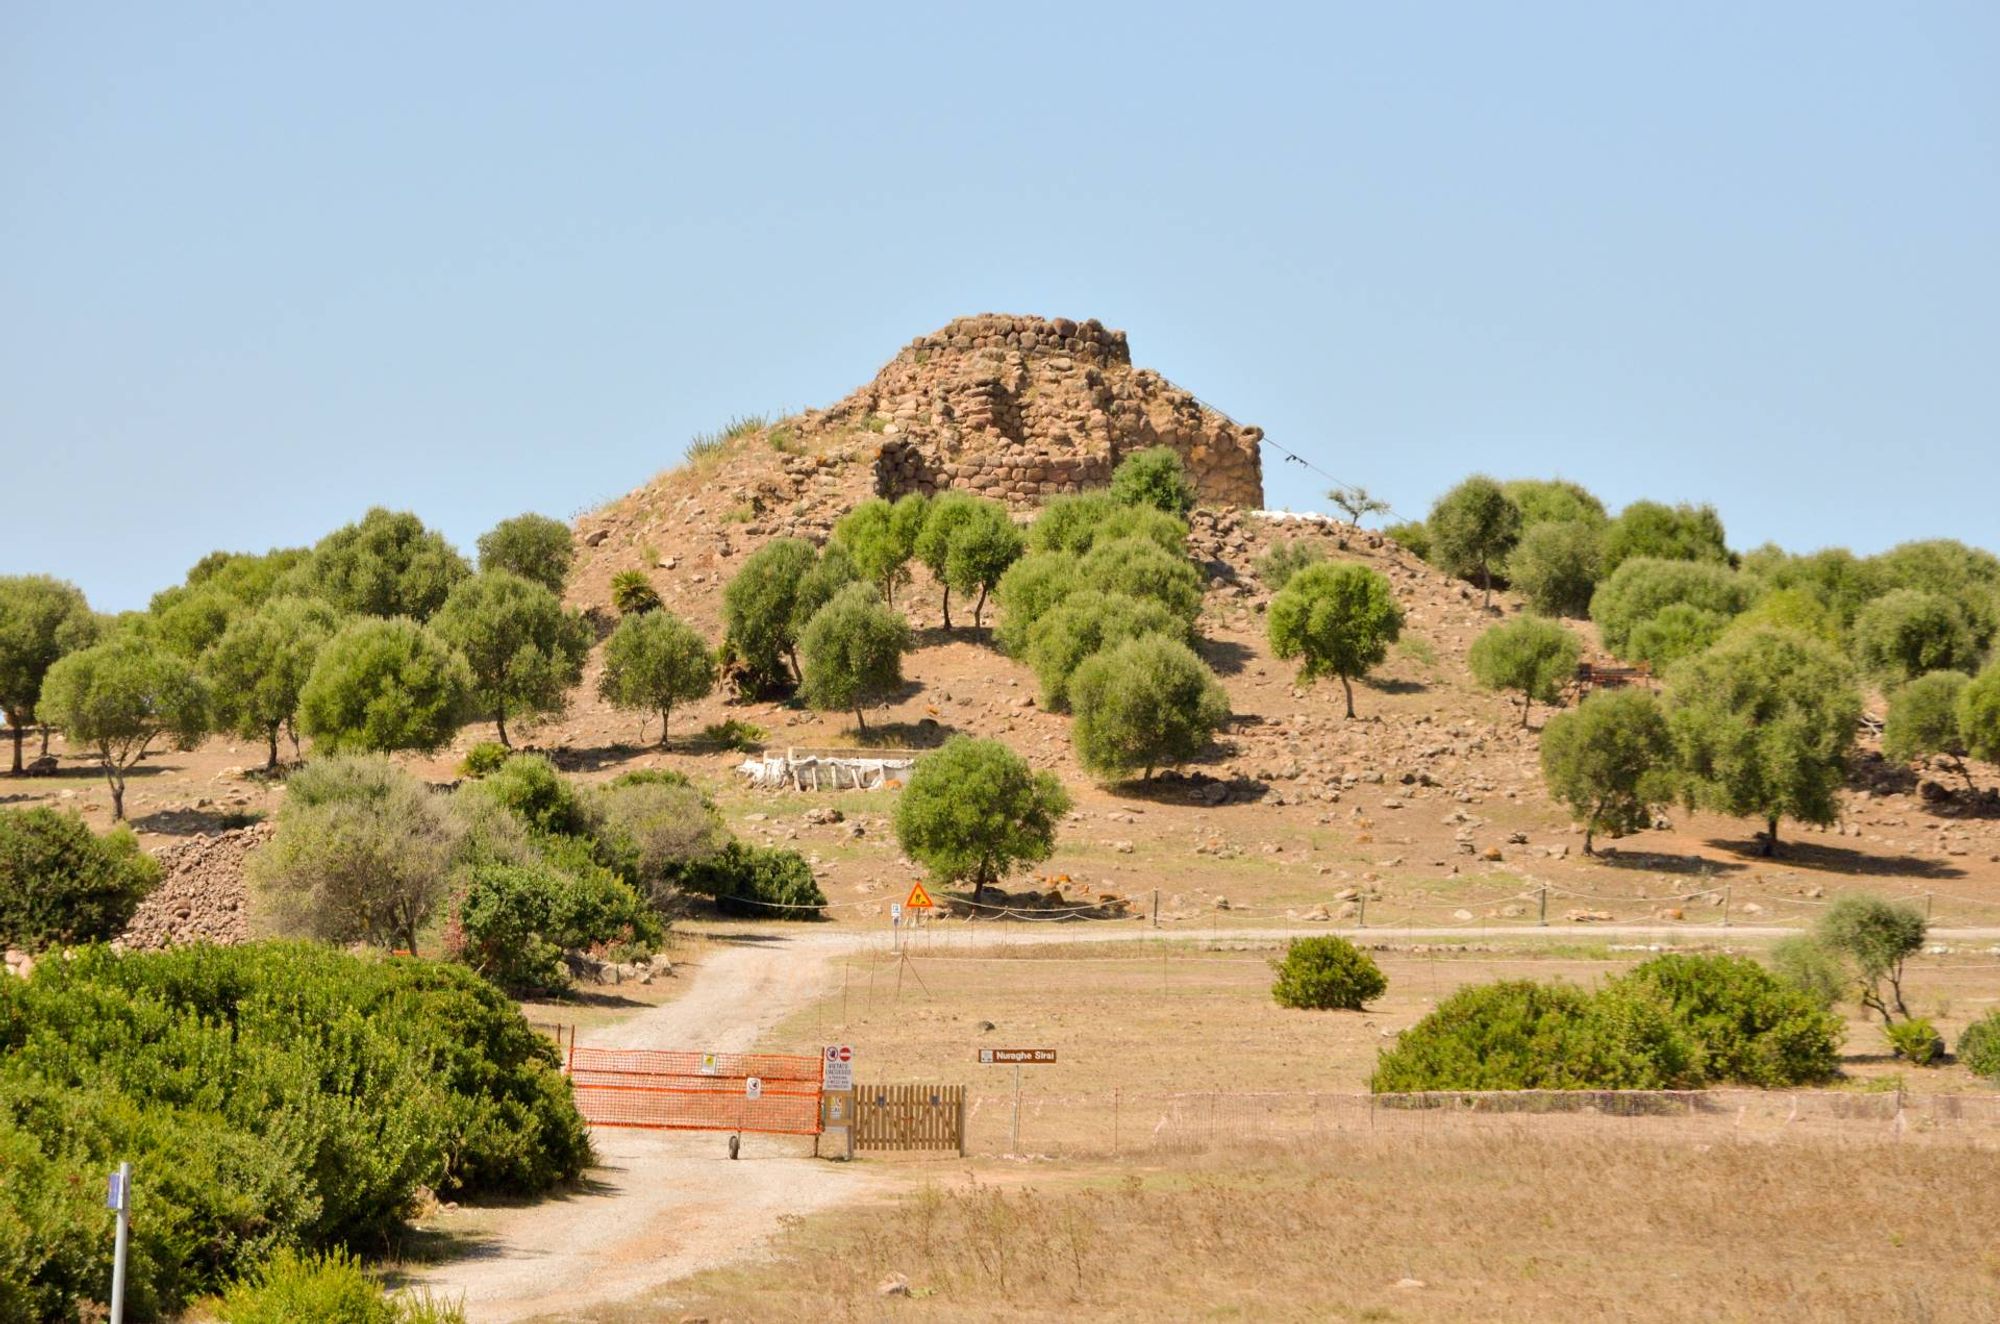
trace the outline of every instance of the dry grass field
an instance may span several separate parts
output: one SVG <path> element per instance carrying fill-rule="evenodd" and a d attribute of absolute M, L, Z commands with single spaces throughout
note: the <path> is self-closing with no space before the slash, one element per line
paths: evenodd
<path fill-rule="evenodd" d="M 951 1171 L 884 1206 L 858 1208 L 793 1224 L 770 1259 L 702 1275 L 647 1304 L 587 1316 L 601 1324 L 670 1318 L 743 1321 L 840 1320 L 1771 1320 L 1980 1321 L 2000 1318 L 2000 1252 L 1991 1235 L 2000 1211 L 1992 1154 L 1947 1146 L 1710 1144 L 1563 1136 L 1456 1137 L 1443 1142 L 1369 1135 L 1335 1137 L 1314 1146 L 1241 1146 L 1154 1164 L 1007 1170 L 989 1162 Z M 909 1295 L 881 1292 L 900 1274 Z"/>

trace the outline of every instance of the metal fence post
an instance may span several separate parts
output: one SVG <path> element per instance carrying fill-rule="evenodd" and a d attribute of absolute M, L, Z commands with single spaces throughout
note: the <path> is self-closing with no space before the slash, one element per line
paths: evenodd
<path fill-rule="evenodd" d="M 124 1305 L 127 1269 L 131 1180 L 131 1166 L 129 1162 L 121 1162 L 115 1177 L 115 1199 L 112 1203 L 116 1213 L 114 1260 L 109 1319 L 111 1324 L 122 1324 L 124 1316 Z"/>

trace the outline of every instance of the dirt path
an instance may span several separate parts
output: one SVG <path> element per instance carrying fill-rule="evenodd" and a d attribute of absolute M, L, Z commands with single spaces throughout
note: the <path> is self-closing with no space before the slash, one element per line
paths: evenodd
<path fill-rule="evenodd" d="M 578 1192 L 523 1207 L 463 1208 L 435 1219 L 434 1230 L 467 1243 L 465 1255 L 412 1276 L 412 1285 L 464 1302 L 470 1324 L 574 1318 L 583 1308 L 633 1299 L 680 1277 L 754 1253 L 789 1215 L 803 1215 L 863 1195 L 880 1183 L 865 1167 L 812 1159 L 809 1139 L 745 1136 L 742 1160 L 730 1162 L 723 1134 L 683 1134 L 604 1128 L 592 1136 L 601 1160 Z M 708 944 L 692 969 L 692 986 L 675 1000 L 583 1037 L 585 1041 L 629 1047 L 747 1050 L 770 1025 L 822 994 L 830 958 L 849 944 L 762 934 Z"/>

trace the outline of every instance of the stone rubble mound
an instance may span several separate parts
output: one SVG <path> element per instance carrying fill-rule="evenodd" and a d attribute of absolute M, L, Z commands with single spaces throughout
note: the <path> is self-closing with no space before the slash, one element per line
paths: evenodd
<path fill-rule="evenodd" d="M 269 823 L 259 823 L 243 828 L 190 838 L 161 849 L 156 856 L 165 871 L 161 884 L 141 904 L 118 944 L 128 950 L 155 950 L 201 942 L 230 945 L 250 940 L 245 864 L 250 854 L 269 840 L 276 829 Z"/>

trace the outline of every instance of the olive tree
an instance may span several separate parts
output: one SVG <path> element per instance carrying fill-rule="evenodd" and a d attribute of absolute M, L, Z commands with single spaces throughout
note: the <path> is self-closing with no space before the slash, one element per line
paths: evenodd
<path fill-rule="evenodd" d="M 1946 595 L 1905 588 L 1892 590 L 1863 608 L 1853 624 L 1854 658 L 1863 671 L 1892 687 L 1932 671 L 1955 670 L 1971 673 L 1979 659 L 1979 650 L 1961 605 Z"/>
<path fill-rule="evenodd" d="M 427 528 L 415 514 L 374 507 L 361 520 L 330 533 L 315 546 L 308 561 L 298 569 L 300 589 L 323 598 L 343 612 L 390 618 L 404 615 L 421 623 L 441 607 L 454 585 L 471 574 L 471 567 L 440 533 Z"/>
<path fill-rule="evenodd" d="M 1933 756 L 1947 757 L 1970 790 L 1978 790 L 1964 759 L 1970 751 L 1959 719 L 1962 695 L 1973 681 L 1958 671 L 1933 671 L 1908 682 L 1891 696 L 1882 739 L 1883 753 L 1890 759 L 1904 763 Z"/>
<path fill-rule="evenodd" d="M 1184 554 L 1165 551 L 1155 542 L 1142 536 L 1129 536 L 1095 544 L 1077 563 L 1079 584 L 1107 591 L 1154 599 L 1191 625 L 1200 614 L 1203 592 L 1202 576 Z"/>
<path fill-rule="evenodd" d="M 978 594 L 974 609 L 974 628 L 981 628 L 984 608 L 989 594 L 1008 570 L 1023 554 L 1026 540 L 1003 508 L 996 503 L 984 503 L 951 534 L 946 559 L 946 583 L 963 595 Z"/>
<path fill-rule="evenodd" d="M 1148 780 L 1158 767 L 1178 765 L 1202 753 L 1229 714 L 1227 695 L 1202 661 L 1184 642 L 1149 634 L 1097 653 L 1076 669 L 1068 688 L 1074 718 L 1072 737 L 1081 764 L 1094 775 L 1105 780 L 1123 779 L 1141 771 Z"/>
<path fill-rule="evenodd" d="M 0 710 L 4 710 L 11 731 L 13 750 L 12 773 L 19 775 L 24 772 L 23 743 L 26 727 L 36 721 L 44 683 L 49 670 L 65 654 L 95 641 L 97 624 L 83 593 L 73 585 L 45 575 L 0 576 Z"/>
<path fill-rule="evenodd" d="M 1598 626 L 1605 647 L 1624 657 L 1634 629 L 1672 605 L 1685 604 L 1730 619 L 1748 607 L 1753 584 L 1725 565 L 1642 557 L 1625 560 L 1600 583 L 1591 599 L 1590 617 Z"/>
<path fill-rule="evenodd" d="M 816 559 L 800 578 L 794 588 L 789 630 L 791 639 L 796 641 L 815 614 L 850 584 L 865 583 L 847 552 L 839 544 L 830 542 L 820 550 Z M 798 667 L 794 658 L 794 671 Z M 791 651 L 796 652 L 795 642 Z"/>
<path fill-rule="evenodd" d="M 1620 654 L 1631 661 L 1647 663 L 1658 672 L 1663 672 L 1681 659 L 1705 651 L 1731 627 L 1731 618 L 1710 610 L 1676 601 L 1640 622 L 1630 630 Z"/>
<path fill-rule="evenodd" d="M 1638 501 L 1626 506 L 1604 531 L 1604 571 L 1613 572 L 1627 560 L 1640 557 L 1679 561 L 1705 561 L 1726 563 L 1730 561 L 1723 524 L 1712 506 L 1667 505 L 1650 501 Z"/>
<path fill-rule="evenodd" d="M 1473 643 L 1467 661 L 1477 682 L 1489 689 L 1520 693 L 1523 705 L 1522 726 L 1527 728 L 1532 705 L 1537 700 L 1553 704 L 1566 684 L 1574 677 L 1581 643 L 1573 633 L 1556 622 L 1533 616 L 1523 616 L 1489 630 Z"/>
<path fill-rule="evenodd" d="M 1352 682 L 1384 660 L 1388 647 L 1399 638 L 1404 618 L 1387 578 L 1368 567 L 1351 563 L 1310 565 L 1294 574 L 1272 601 L 1268 616 L 1268 636 L 1275 655 L 1282 659 L 1301 659 L 1299 679 L 1307 684 L 1322 676 L 1337 676 L 1342 682 L 1348 718 L 1354 715 Z"/>
<path fill-rule="evenodd" d="M 945 629 L 951 629 L 950 606 L 952 585 L 946 574 L 952 536 L 974 516 L 974 512 L 984 504 L 984 499 L 966 492 L 947 489 L 931 501 L 923 528 L 918 532 L 913 551 L 915 559 L 925 566 L 942 590 L 942 621 Z"/>
<path fill-rule="evenodd" d="M 155 636 L 162 645 L 191 661 L 198 661 L 208 649 L 220 639 L 233 617 L 244 608 L 240 601 L 222 591 L 204 586 L 178 594 L 167 604 L 153 607 L 151 614 L 155 617 Z"/>
<path fill-rule="evenodd" d="M 1826 643 L 1796 633 L 1766 628 L 1729 636 L 1677 668 L 1668 697 L 1668 715 L 1683 778 L 1682 797 L 1690 804 L 1733 815 L 1756 815 L 1767 823 L 1761 853 L 1773 856 L 1782 817 L 1822 826 L 1836 820 L 1837 799 L 1861 712 L 1861 699 L 1852 673 L 1842 657 Z"/>
<path fill-rule="evenodd" d="M 1043 704 L 1053 712 L 1068 707 L 1068 685 L 1077 668 L 1091 655 L 1130 639 L 1152 634 L 1185 640 L 1187 624 L 1155 600 L 1087 589 L 1072 593 L 1035 623 L 1022 657 L 1041 683 Z"/>
<path fill-rule="evenodd" d="M 1573 522 L 1541 522 L 1528 525 L 1507 560 L 1507 577 L 1534 609 L 1555 616 L 1582 617 L 1587 615 L 1602 563 L 1600 533 L 1594 526 Z"/>
<path fill-rule="evenodd" d="M 340 943 L 360 942 L 414 952 L 423 926 L 448 899 L 462 832 L 442 797 L 380 756 L 318 758 L 291 777 L 272 841 L 249 858 L 249 880 L 265 898 L 280 930 Z"/>
<path fill-rule="evenodd" d="M 2000 763 L 2000 661 L 1987 667 L 1962 690 L 1958 699 L 1957 716 L 1959 732 L 1971 756 L 1989 763 Z"/>
<path fill-rule="evenodd" d="M 1113 499 L 1126 505 L 1149 506 L 1181 518 L 1194 508 L 1197 493 L 1180 455 L 1168 446 L 1155 446 L 1131 453 L 1121 460 L 1113 474 L 1109 490 Z"/>
<path fill-rule="evenodd" d="M 780 538 L 765 544 L 749 556 L 723 591 L 724 647 L 755 676 L 773 679 L 784 676 L 787 659 L 792 662 L 792 675 L 796 677 L 796 632 L 804 623 L 795 621 L 794 612 L 800 583 L 814 567 L 817 555 L 812 544 L 800 538 Z"/>
<path fill-rule="evenodd" d="M 1009 654 L 1022 657 L 1037 621 L 1070 594 L 1084 586 L 1076 555 L 1061 551 L 1035 551 L 1020 558 L 1004 574 L 995 589 L 1001 615 L 994 637 Z"/>
<path fill-rule="evenodd" d="M 61 658 L 48 670 L 40 697 L 44 717 L 64 731 L 72 745 L 90 750 L 103 769 L 113 798 L 113 819 L 123 821 L 126 782 L 130 769 L 160 741 L 191 751 L 208 731 L 208 695 L 192 663 L 155 643 L 135 637 L 86 648 Z"/>
<path fill-rule="evenodd" d="M 844 589 L 812 618 L 798 642 L 803 674 L 800 692 L 810 707 L 818 711 L 852 711 L 862 732 L 866 731 L 864 708 L 888 699 L 902 684 L 902 657 L 911 644 L 907 621 L 883 603 L 870 584 L 853 584 Z"/>
<path fill-rule="evenodd" d="M 698 701 L 713 691 L 718 669 L 713 653 L 696 630 L 670 612 L 658 611 L 624 619 L 606 642 L 598 693 L 615 707 L 649 714 L 657 711 L 662 720 L 661 747 L 667 746 L 671 709 L 678 703 Z"/>
<path fill-rule="evenodd" d="M 1477 578 L 1482 588 L 1482 605 L 1490 605 L 1492 570 L 1503 565 L 1519 539 L 1523 512 L 1491 477 L 1477 475 L 1467 478 L 1438 499 L 1425 522 L 1432 544 L 1431 557 L 1448 573 L 1461 578 Z"/>
<path fill-rule="evenodd" d="M 464 658 L 426 627 L 406 618 L 382 620 L 366 618 L 349 622 L 322 647 L 300 697 L 300 726 L 314 740 L 317 752 L 328 754 L 413 750 L 430 753 L 444 746 L 455 734 L 474 678 Z"/>
<path fill-rule="evenodd" d="M 1142 537 L 1157 543 L 1162 550 L 1177 556 L 1185 555 L 1189 526 L 1183 518 L 1153 506 L 1123 504 L 1102 491 L 1078 494 L 1062 494 L 1050 499 L 1026 532 L 1030 551 L 1066 551 L 1081 556 L 1097 545 L 1129 537 Z"/>
<path fill-rule="evenodd" d="M 1523 533 L 1541 524 L 1580 524 L 1599 531 L 1610 522 L 1608 513 L 1602 501 L 1587 489 L 1574 482 L 1558 479 L 1522 479 L 1505 482 L 1503 492 L 1521 510 Z"/>
<path fill-rule="evenodd" d="M 1057 827 L 1072 801 L 1053 774 L 1035 772 L 1027 762 L 999 741 L 956 736 L 918 761 L 899 799 L 893 819 L 899 846 L 941 883 L 972 882 L 976 902 L 987 887 L 1020 865 L 1040 863 L 1053 853 Z"/>
<path fill-rule="evenodd" d="M 1388 501 L 1373 497 L 1366 488 L 1361 486 L 1339 485 L 1330 490 L 1327 495 L 1329 500 L 1347 516 L 1348 522 L 1359 528 L 1368 517 L 1392 512 Z"/>
<path fill-rule="evenodd" d="M 1860 1005 L 1881 1015 L 1885 1024 L 1893 1024 L 1895 1015 L 1911 1018 L 1901 991 L 1906 960 L 1923 948 L 1928 926 L 1923 914 L 1917 907 L 1866 894 L 1849 894 L 1836 899 L 1819 918 L 1813 936 L 1820 945 L 1848 963 Z"/>
<path fill-rule="evenodd" d="M 909 567 L 927 510 L 923 497 L 911 493 L 893 504 L 879 497 L 861 503 L 836 523 L 832 538 L 844 548 L 863 577 L 877 586 L 885 602 L 892 603 L 895 587 L 909 581 Z"/>
<path fill-rule="evenodd" d="M 245 739 L 261 739 L 267 742 L 267 770 L 279 767 L 279 732 L 291 730 L 295 757 L 297 753 L 296 721 L 301 695 L 321 649 L 340 624 L 332 606 L 318 600 L 286 597 L 274 599 L 236 616 L 202 660 L 201 669 L 209 684 L 215 725 Z"/>
<path fill-rule="evenodd" d="M 558 520 L 530 512 L 504 520 L 480 537 L 476 544 L 480 571 L 507 571 L 540 585 L 559 596 L 564 591 L 575 554 L 574 538 L 569 527 Z"/>
<path fill-rule="evenodd" d="M 590 626 L 579 614 L 565 610 L 556 595 L 544 586 L 505 570 L 490 570 L 466 579 L 453 589 L 431 624 L 438 638 L 464 655 L 473 680 L 467 696 L 475 711 L 494 720 L 500 744 L 512 747 L 506 725 L 509 715 L 554 715 L 565 710 L 568 692 L 579 683 L 592 640 Z"/>
<path fill-rule="evenodd" d="M 1600 831 L 1620 836 L 1650 826 L 1657 808 L 1672 798 L 1673 745 L 1666 719 L 1654 694 L 1642 689 L 1596 691 L 1574 710 L 1556 715 L 1545 725 L 1540 741 L 1540 764 L 1550 795 L 1568 808 L 1585 829 L 1584 853 L 1594 854 L 1594 836 Z"/>

